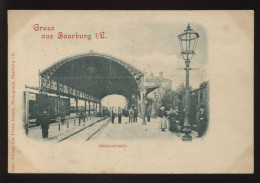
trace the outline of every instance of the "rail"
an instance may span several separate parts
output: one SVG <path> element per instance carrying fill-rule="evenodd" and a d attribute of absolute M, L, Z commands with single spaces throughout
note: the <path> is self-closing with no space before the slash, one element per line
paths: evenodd
<path fill-rule="evenodd" d="M 86 129 L 100 122 L 102 122 L 102 121 L 107 119 L 107 117 L 103 117 L 105 118 L 102 118 L 95 122 L 90 124 L 87 126 L 69 135 L 65 137 L 58 141 L 59 142 L 61 142 L 73 136 Z M 94 134 L 91 135 L 91 137 L 96 133 L 95 131 Z M 86 141 L 89 140 L 88 138 Z M 98 131 L 100 130 L 99 128 Z"/>

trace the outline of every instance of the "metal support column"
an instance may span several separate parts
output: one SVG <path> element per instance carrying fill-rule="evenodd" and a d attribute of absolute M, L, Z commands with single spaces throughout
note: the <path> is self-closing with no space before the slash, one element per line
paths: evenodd
<path fill-rule="evenodd" d="M 88 110 L 89 108 L 88 112 L 89 118 L 90 116 L 90 101 L 88 101 Z"/>
<path fill-rule="evenodd" d="M 95 102 L 93 103 L 94 111 L 94 117 L 96 117 L 97 109 L 97 103 Z"/>
<path fill-rule="evenodd" d="M 103 114 L 101 102 L 99 104 L 99 110 L 100 114 Z"/>
<path fill-rule="evenodd" d="M 76 100 L 76 114 L 78 114 L 78 99 L 74 99 Z"/>
<path fill-rule="evenodd" d="M 138 117 L 140 113 L 141 114 L 142 114 L 142 110 L 140 106 L 141 104 L 141 98 L 140 100 L 141 92 L 140 95 L 137 95 L 137 105 Z"/>
<path fill-rule="evenodd" d="M 146 98 L 145 94 L 145 90 L 143 90 L 142 92 L 141 90 L 141 95 L 142 109 L 142 125 L 146 125 L 146 115 L 145 112 L 146 114 L 146 109 L 145 98 Z"/>
<path fill-rule="evenodd" d="M 86 109 L 87 111 L 86 104 L 86 100 L 84 100 L 85 109 L 84 107 L 85 115 L 86 113 Z"/>

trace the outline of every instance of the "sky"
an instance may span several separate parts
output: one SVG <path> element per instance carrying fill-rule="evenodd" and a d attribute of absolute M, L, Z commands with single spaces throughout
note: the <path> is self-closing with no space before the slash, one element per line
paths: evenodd
<path fill-rule="evenodd" d="M 185 66 L 184 61 L 180 53 L 180 46 L 177 36 L 185 30 L 189 22 L 192 28 L 199 33 L 200 37 L 197 45 L 196 54 L 191 61 L 191 67 L 200 68 L 200 70 L 195 70 L 190 72 L 190 84 L 193 88 L 197 88 L 200 82 L 207 79 L 206 65 L 208 61 L 208 45 L 206 29 L 202 25 L 197 22 L 192 21 L 182 21 L 173 16 L 172 20 L 167 14 L 172 15 L 168 12 L 162 13 L 153 13 L 144 11 L 138 16 L 132 11 L 125 13 L 109 13 L 104 11 L 83 13 L 77 11 L 69 13 L 50 12 L 37 13 L 29 19 L 25 16 L 25 22 L 18 32 L 15 33 L 16 43 L 19 49 L 17 51 L 27 64 L 25 70 L 25 84 L 32 86 L 38 86 L 38 71 L 42 70 L 64 58 L 92 51 L 101 53 L 108 54 L 121 59 L 148 74 L 152 73 L 157 77 L 160 72 L 164 72 L 164 77 L 172 80 L 173 88 L 176 88 L 181 82 L 185 82 L 185 70 L 176 70 Z M 92 40 L 77 40 L 57 39 L 58 32 L 65 34 L 92 34 Z M 32 28 L 36 23 L 40 26 L 55 26 L 55 31 L 36 31 Z M 94 39 L 94 34 L 101 32 L 105 32 L 106 39 Z M 41 39 L 42 34 L 53 34 L 54 39 L 50 40 Z M 18 38 L 20 43 L 17 44 Z"/>
<path fill-rule="evenodd" d="M 119 95 L 109 95 L 105 97 L 101 100 L 102 107 L 103 106 L 107 106 L 109 109 L 110 105 L 112 107 L 117 107 L 115 108 L 120 107 L 122 109 L 128 107 L 127 105 L 128 103 L 127 99 L 123 96 Z"/>
<path fill-rule="evenodd" d="M 127 97 L 125 97 L 121 95 L 113 94 L 114 95 L 109 95 L 103 98 L 101 101 L 102 106 L 105 106 L 109 108 L 110 107 L 117 107 L 115 108 L 120 107 L 122 109 L 127 107 L 128 102 L 126 98 Z M 70 105 L 72 106 L 76 106 L 76 101 L 74 99 L 70 99 Z M 78 100 L 78 104 L 79 106 L 83 106 L 85 105 L 84 101 L 80 100 Z"/>

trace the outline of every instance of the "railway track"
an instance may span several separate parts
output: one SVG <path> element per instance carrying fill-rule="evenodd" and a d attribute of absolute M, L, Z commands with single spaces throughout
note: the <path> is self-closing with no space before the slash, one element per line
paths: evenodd
<path fill-rule="evenodd" d="M 78 131 L 73 133 L 68 136 L 65 137 L 58 141 L 59 142 L 61 142 L 68 139 L 73 140 L 80 140 L 84 139 L 86 141 L 90 140 L 95 134 L 96 134 L 109 123 L 110 119 L 108 118 L 103 118 L 83 128 Z"/>
<path fill-rule="evenodd" d="M 108 121 L 105 123 L 103 123 L 105 124 L 100 126 L 102 127 L 100 127 L 92 134 L 88 137 L 87 137 L 85 141 L 88 141 L 89 140 L 102 129 L 106 126 L 107 126 L 107 123 L 108 124 L 110 120 L 106 120 Z"/>

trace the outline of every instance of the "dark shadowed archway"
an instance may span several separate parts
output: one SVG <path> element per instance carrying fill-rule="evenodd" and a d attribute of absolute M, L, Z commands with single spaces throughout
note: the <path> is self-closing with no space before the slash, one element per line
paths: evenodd
<path fill-rule="evenodd" d="M 53 92 L 57 94 L 66 95 L 73 97 L 78 97 L 83 99 L 90 100 L 98 102 L 104 97 L 111 94 L 117 94 L 122 95 L 130 99 L 132 95 L 139 95 L 140 91 L 141 84 L 144 73 L 123 61 L 117 58 L 111 56 L 90 51 L 89 53 L 78 55 L 63 59 L 57 62 L 44 70 L 40 74 L 40 90 L 48 92 Z"/>

